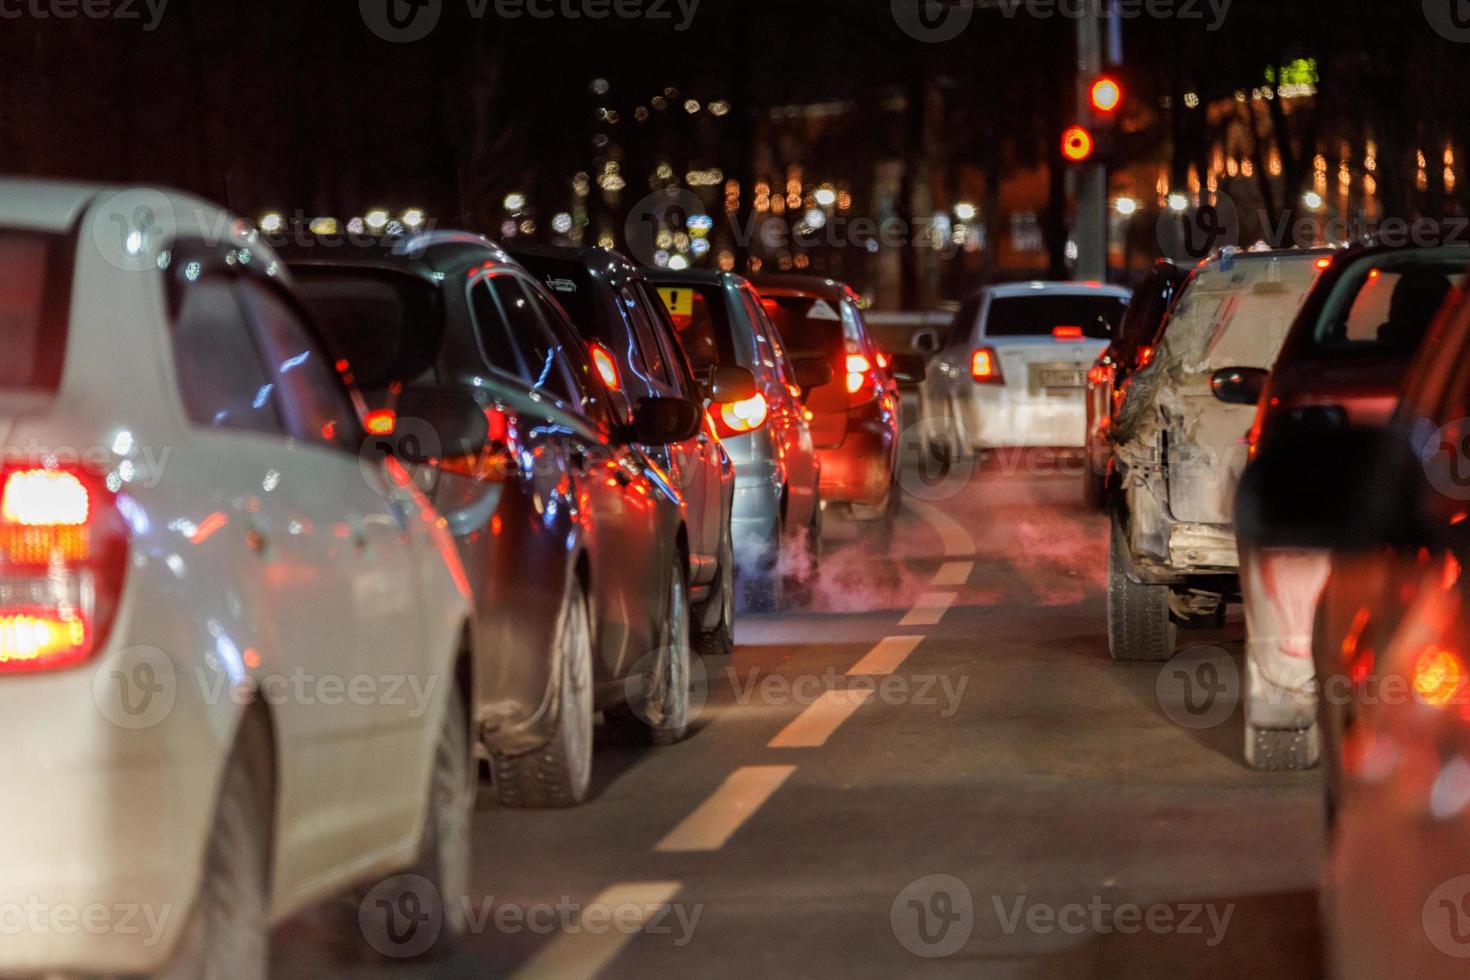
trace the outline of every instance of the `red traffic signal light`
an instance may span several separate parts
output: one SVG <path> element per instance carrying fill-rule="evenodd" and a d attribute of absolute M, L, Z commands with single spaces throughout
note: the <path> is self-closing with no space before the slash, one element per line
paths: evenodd
<path fill-rule="evenodd" d="M 1092 83 L 1089 92 L 1090 103 L 1093 109 L 1102 114 L 1110 114 L 1116 111 L 1122 102 L 1122 88 L 1116 80 L 1107 76 L 1101 76 Z"/>
<path fill-rule="evenodd" d="M 1092 156 L 1095 148 L 1095 142 L 1091 133 L 1085 128 L 1079 125 L 1075 125 L 1068 128 L 1064 133 L 1062 139 L 1062 151 L 1065 158 L 1070 162 L 1079 163 L 1086 161 Z"/>

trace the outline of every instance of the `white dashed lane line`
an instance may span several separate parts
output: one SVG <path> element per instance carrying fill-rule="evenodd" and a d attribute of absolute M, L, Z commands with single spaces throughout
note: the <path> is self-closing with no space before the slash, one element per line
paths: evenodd
<path fill-rule="evenodd" d="M 850 676 L 871 676 L 892 674 L 912 653 L 924 638 L 918 635 L 887 636 L 846 672 Z"/>
<path fill-rule="evenodd" d="M 932 505 L 909 499 L 904 505 L 934 530 L 940 540 L 947 558 L 972 558 L 976 553 L 975 542 L 967 529 L 956 520 Z"/>
<path fill-rule="evenodd" d="M 626 882 L 613 885 L 597 895 L 581 912 L 574 931 L 569 929 L 554 939 L 513 975 L 518 980 L 537 978 L 571 978 L 575 980 L 589 980 L 601 973 L 624 948 L 657 916 L 667 916 L 668 905 L 681 889 L 680 882 Z"/>
<path fill-rule="evenodd" d="M 721 849 L 739 828 L 773 795 L 795 770 L 793 765 L 743 766 L 735 770 L 711 796 L 667 835 L 655 848 L 660 852 L 714 851 Z"/>
<path fill-rule="evenodd" d="M 939 587 L 961 587 L 966 585 L 974 567 L 974 561 L 962 561 L 958 562 L 947 562 L 942 565 L 935 577 L 932 584 Z"/>
<path fill-rule="evenodd" d="M 779 734 L 768 743 L 768 748 L 815 748 L 823 746 L 842 723 L 874 695 L 870 690 L 850 690 L 838 688 L 824 692 L 822 696 L 810 705 Z"/>
<path fill-rule="evenodd" d="M 919 626 L 930 626 L 938 624 L 947 610 L 953 605 L 957 598 L 956 592 L 935 592 L 922 594 L 915 604 L 899 623 L 900 627 Z"/>

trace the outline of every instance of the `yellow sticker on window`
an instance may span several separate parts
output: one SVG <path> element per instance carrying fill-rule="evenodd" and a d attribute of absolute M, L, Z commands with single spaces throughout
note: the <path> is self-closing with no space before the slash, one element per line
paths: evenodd
<path fill-rule="evenodd" d="M 660 297 L 672 315 L 679 316 L 692 317 L 694 312 L 694 294 L 691 288 L 679 288 L 659 287 L 658 292 Z"/>

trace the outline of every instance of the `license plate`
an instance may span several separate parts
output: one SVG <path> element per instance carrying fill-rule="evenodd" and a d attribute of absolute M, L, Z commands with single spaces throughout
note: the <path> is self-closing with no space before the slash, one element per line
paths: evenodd
<path fill-rule="evenodd" d="M 1045 388 L 1079 388 L 1084 386 L 1085 375 L 1083 371 L 1075 369 L 1044 369 L 1039 372 L 1040 385 Z"/>

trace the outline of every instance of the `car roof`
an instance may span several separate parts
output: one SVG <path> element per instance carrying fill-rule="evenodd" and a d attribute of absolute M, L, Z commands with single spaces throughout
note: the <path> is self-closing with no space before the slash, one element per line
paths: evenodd
<path fill-rule="evenodd" d="M 998 298 L 1043 295 L 1089 295 L 1110 296 L 1126 299 L 1131 295 L 1131 291 L 1125 287 L 1095 282 L 1049 281 L 1035 281 L 989 285 L 980 292 Z"/>
<path fill-rule="evenodd" d="M 278 241 L 282 236 L 270 238 L 279 256 L 291 267 L 330 267 L 365 266 L 406 272 L 437 284 L 446 276 L 463 274 L 466 269 L 487 263 L 516 268 L 521 267 L 510 254 L 490 239 L 471 232 L 437 230 L 403 237 L 353 236 L 316 236 Z"/>
<path fill-rule="evenodd" d="M 523 259 L 543 259 L 580 265 L 593 274 L 594 278 L 603 279 L 615 289 L 631 280 L 645 278 L 644 271 L 620 252 L 599 246 L 582 247 L 570 246 L 514 245 L 508 251 L 512 258 Z"/>
<path fill-rule="evenodd" d="M 751 281 L 758 291 L 787 292 L 819 297 L 836 302 L 855 294 L 846 283 L 822 276 L 784 273 L 752 275 Z"/>
<path fill-rule="evenodd" d="M 709 285 L 722 286 L 732 283 L 737 285 L 745 280 L 737 274 L 720 270 L 706 270 L 702 269 L 676 270 L 649 268 L 644 268 L 643 273 L 645 278 L 655 282 L 674 283 L 693 285 Z"/>

